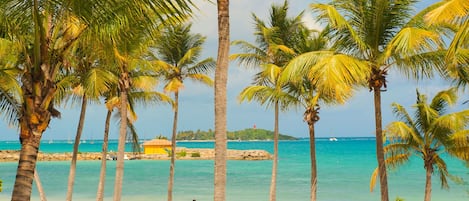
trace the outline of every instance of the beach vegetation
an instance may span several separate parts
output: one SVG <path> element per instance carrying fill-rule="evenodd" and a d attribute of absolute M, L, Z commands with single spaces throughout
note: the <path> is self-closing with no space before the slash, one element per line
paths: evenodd
<path fill-rule="evenodd" d="M 435 72 L 444 72 L 444 64 L 443 59 L 444 52 L 442 47 L 443 41 L 432 25 L 427 27 L 422 18 L 430 9 L 425 9 L 415 15 L 413 7 L 417 1 L 411 0 L 397 1 L 385 0 L 377 2 L 373 0 L 356 1 L 352 0 L 333 0 L 327 4 L 315 3 L 311 5 L 313 12 L 318 15 L 320 21 L 326 23 L 329 29 L 328 34 L 330 42 L 336 51 L 366 62 L 370 73 L 368 77 L 368 89 L 373 92 L 374 102 L 376 149 L 377 161 L 378 161 L 381 201 L 389 201 L 386 166 L 383 146 L 381 93 L 387 90 L 387 76 L 390 70 L 395 69 L 407 78 L 421 79 L 434 77 Z"/>
<path fill-rule="evenodd" d="M 288 16 L 288 12 L 289 6 L 288 1 L 285 0 L 283 4 L 272 4 L 269 13 L 270 18 L 266 22 L 254 14 L 251 15 L 255 24 L 255 28 L 254 35 L 256 39 L 255 45 L 243 40 L 236 40 L 231 43 L 241 48 L 241 53 L 232 54 L 230 58 L 237 61 L 243 66 L 256 68 L 258 71 L 253 79 L 253 85 L 244 88 L 239 95 L 239 102 L 248 101 L 255 101 L 269 108 L 273 108 L 274 112 L 274 147 L 272 171 L 271 184 L 269 196 L 270 201 L 276 201 L 276 190 L 278 161 L 279 116 L 280 110 L 286 110 L 290 104 L 294 103 L 292 98 L 285 89 L 285 84 L 280 82 L 280 77 L 285 65 L 293 58 L 291 47 L 295 44 L 294 36 L 298 29 L 302 24 L 301 19 L 303 15 L 302 12 L 297 15 L 292 17 Z"/>
<path fill-rule="evenodd" d="M 188 154 L 187 153 L 186 151 L 179 151 L 181 152 L 177 152 L 177 157 L 184 157 Z"/>
<path fill-rule="evenodd" d="M 196 153 L 192 153 L 191 156 L 192 157 L 201 157 L 201 154 L 198 152 L 194 152 Z"/>
<path fill-rule="evenodd" d="M 179 98 L 181 90 L 184 88 L 184 82 L 187 80 L 209 86 L 213 86 L 213 81 L 208 74 L 213 72 L 215 65 L 213 58 L 201 59 L 202 46 L 207 38 L 199 34 L 191 33 L 191 24 L 189 24 L 167 26 L 158 38 L 158 40 L 151 48 L 147 57 L 156 68 L 160 69 L 158 74 L 162 79 L 164 83 L 164 91 L 167 93 L 172 93 L 174 102 L 173 107 L 173 125 L 171 138 L 172 144 L 172 149 L 176 150 L 176 143 L 177 127 L 179 108 Z M 170 171 L 168 186 L 168 201 L 172 201 L 174 181 L 175 159 L 175 155 L 171 154 Z"/>
<path fill-rule="evenodd" d="M 391 168 L 396 168 L 410 161 L 411 158 L 416 156 L 422 159 L 425 172 L 425 190 L 424 201 L 431 201 L 432 181 L 432 175 L 438 175 L 442 188 L 449 188 L 448 179 L 458 178 L 449 173 L 449 169 L 443 155 L 448 155 L 465 161 L 469 160 L 469 145 L 467 138 L 469 119 L 469 110 L 451 112 L 449 107 L 456 104 L 457 98 L 456 89 L 452 88 L 451 89 L 440 91 L 429 101 L 426 95 L 421 93 L 417 90 L 417 102 L 411 107 L 415 109 L 414 114 L 408 112 L 405 107 L 397 103 L 392 103 L 393 112 L 399 120 L 391 123 L 387 126 L 385 132 L 388 139 L 388 143 L 384 148 L 386 156 L 386 164 Z M 376 170 L 370 183 L 372 188 L 375 182 Z"/>

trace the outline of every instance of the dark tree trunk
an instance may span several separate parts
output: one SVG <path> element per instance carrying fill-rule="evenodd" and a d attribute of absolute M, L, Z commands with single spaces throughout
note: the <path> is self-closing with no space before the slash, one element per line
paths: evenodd
<path fill-rule="evenodd" d="M 33 135 L 31 131 L 29 138 L 23 138 L 19 141 L 21 141 L 21 149 L 17 171 L 17 173 L 14 188 L 12 194 L 12 201 L 29 201 L 31 196 L 33 179 L 34 179 L 34 172 L 35 172 L 37 156 L 40 143 L 41 135 Z M 23 132 L 27 128 L 22 128 Z"/>

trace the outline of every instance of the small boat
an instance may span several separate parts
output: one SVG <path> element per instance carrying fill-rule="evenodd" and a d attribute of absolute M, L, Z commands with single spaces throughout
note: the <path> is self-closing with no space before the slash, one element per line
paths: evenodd
<path fill-rule="evenodd" d="M 328 141 L 338 141 L 337 138 L 333 137 L 332 137 L 328 139 L 330 140 Z"/>

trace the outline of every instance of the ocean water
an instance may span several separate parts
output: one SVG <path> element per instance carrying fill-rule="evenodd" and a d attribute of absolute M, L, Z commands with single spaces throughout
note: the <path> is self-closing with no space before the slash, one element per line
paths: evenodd
<path fill-rule="evenodd" d="M 337 142 L 332 142 L 327 139 L 317 139 L 318 186 L 318 200 L 325 201 L 375 201 L 380 200 L 378 185 L 372 193 L 369 189 L 369 181 L 371 173 L 376 168 L 375 143 L 374 138 L 339 138 Z M 298 141 L 280 141 L 279 146 L 279 158 L 277 194 L 277 201 L 309 201 L 310 175 L 309 140 L 300 140 Z M 125 162 L 125 167 L 123 193 L 123 200 L 136 201 L 161 201 L 166 200 L 169 169 L 169 161 L 132 160 Z M 272 161 L 228 161 L 227 178 L 227 192 L 226 196 L 228 201 L 268 201 Z M 213 200 L 213 160 L 181 160 L 176 162 L 176 167 L 173 200 L 178 201 L 206 201 Z M 425 180 L 425 172 L 423 168 L 423 162 L 416 158 L 409 163 L 388 173 L 390 196 L 391 201 L 398 197 L 408 201 L 423 200 Z M 60 161 L 58 162 L 38 162 L 37 167 L 48 201 L 60 201 L 65 200 L 70 161 Z M 95 200 L 100 166 L 100 161 L 78 161 L 76 178 L 73 199 L 79 201 Z M 465 183 L 458 183 L 450 182 L 450 190 L 441 190 L 439 180 L 435 174 L 433 181 L 432 201 L 469 201 L 469 185 Z M 0 177 L 3 181 L 3 190 L 0 194 L 0 200 L 10 200 L 17 164 L 16 162 L 2 162 L 0 166 Z M 274 142 L 266 141 L 244 142 L 228 142 L 229 149 L 263 149 L 272 153 Z M 463 162 L 447 157 L 448 170 L 454 175 L 460 177 L 465 181 L 469 181 L 469 170 Z M 105 195 L 105 200 L 112 200 L 115 170 L 115 161 L 108 161 Z M 73 145 L 64 141 L 52 143 L 43 142 L 40 149 L 44 152 L 71 152 Z M 213 148 L 213 142 L 178 142 L 178 146 L 192 148 Z M 100 152 L 101 144 L 98 140 L 93 143 L 87 142 L 80 145 L 80 152 Z M 11 149 L 19 149 L 19 144 L 15 142 L 8 142 L 2 141 L 0 145 L 0 150 Z M 32 200 L 39 200 L 36 189 L 34 185 Z M 110 145 L 110 150 L 117 150 L 117 144 L 114 140 Z"/>

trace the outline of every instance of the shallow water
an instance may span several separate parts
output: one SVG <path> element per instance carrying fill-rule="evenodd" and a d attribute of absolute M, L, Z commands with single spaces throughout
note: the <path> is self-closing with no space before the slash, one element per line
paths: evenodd
<path fill-rule="evenodd" d="M 318 200 L 327 201 L 375 201 L 380 199 L 378 185 L 373 193 L 369 191 L 369 177 L 376 166 L 375 147 L 374 138 L 339 138 L 338 142 L 331 142 L 327 139 L 317 139 L 318 185 Z M 281 141 L 279 147 L 279 162 L 277 195 L 278 201 L 296 201 L 309 200 L 309 184 L 310 178 L 309 141 L 305 140 L 298 141 Z M 167 184 L 169 169 L 169 161 L 154 161 L 134 160 L 125 162 L 123 200 L 166 200 Z M 227 201 L 257 201 L 268 200 L 272 161 L 228 161 L 227 180 Z M 213 161 L 207 160 L 176 161 L 174 196 L 175 201 L 190 201 L 194 199 L 198 201 L 213 200 Z M 416 158 L 410 163 L 389 174 L 390 200 L 400 197 L 408 201 L 417 200 L 423 200 L 425 173 L 423 167 L 423 162 Z M 67 181 L 70 162 L 61 161 L 59 162 L 39 162 L 37 166 L 47 197 L 49 201 L 64 201 L 67 188 Z M 73 199 L 80 201 L 91 200 L 95 199 L 100 167 L 100 161 L 78 161 L 77 174 Z M 450 190 L 441 190 L 439 180 L 434 176 L 433 187 L 433 201 L 464 201 L 469 200 L 469 185 L 450 183 Z M 0 163 L 0 177 L 3 181 L 4 192 L 0 193 L 0 200 L 9 200 L 11 195 L 17 163 Z M 262 149 L 272 152 L 273 142 L 258 142 L 229 142 L 228 146 L 232 149 Z M 41 152 L 68 152 L 72 151 L 72 145 L 64 141 L 50 143 L 46 142 L 41 145 Z M 469 171 L 462 162 L 449 158 L 447 162 L 451 173 L 469 181 Z M 106 200 L 112 200 L 112 194 L 114 182 L 115 166 L 115 161 L 108 161 L 106 185 Z M 213 142 L 178 142 L 178 147 L 213 148 Z M 80 152 L 99 152 L 101 144 L 98 140 L 91 144 L 89 142 L 80 144 Z M 7 149 L 16 149 L 20 146 L 15 142 L 0 142 L 0 150 Z M 110 145 L 110 150 L 116 150 L 117 145 L 114 140 Z M 39 200 L 35 187 L 32 200 Z"/>

